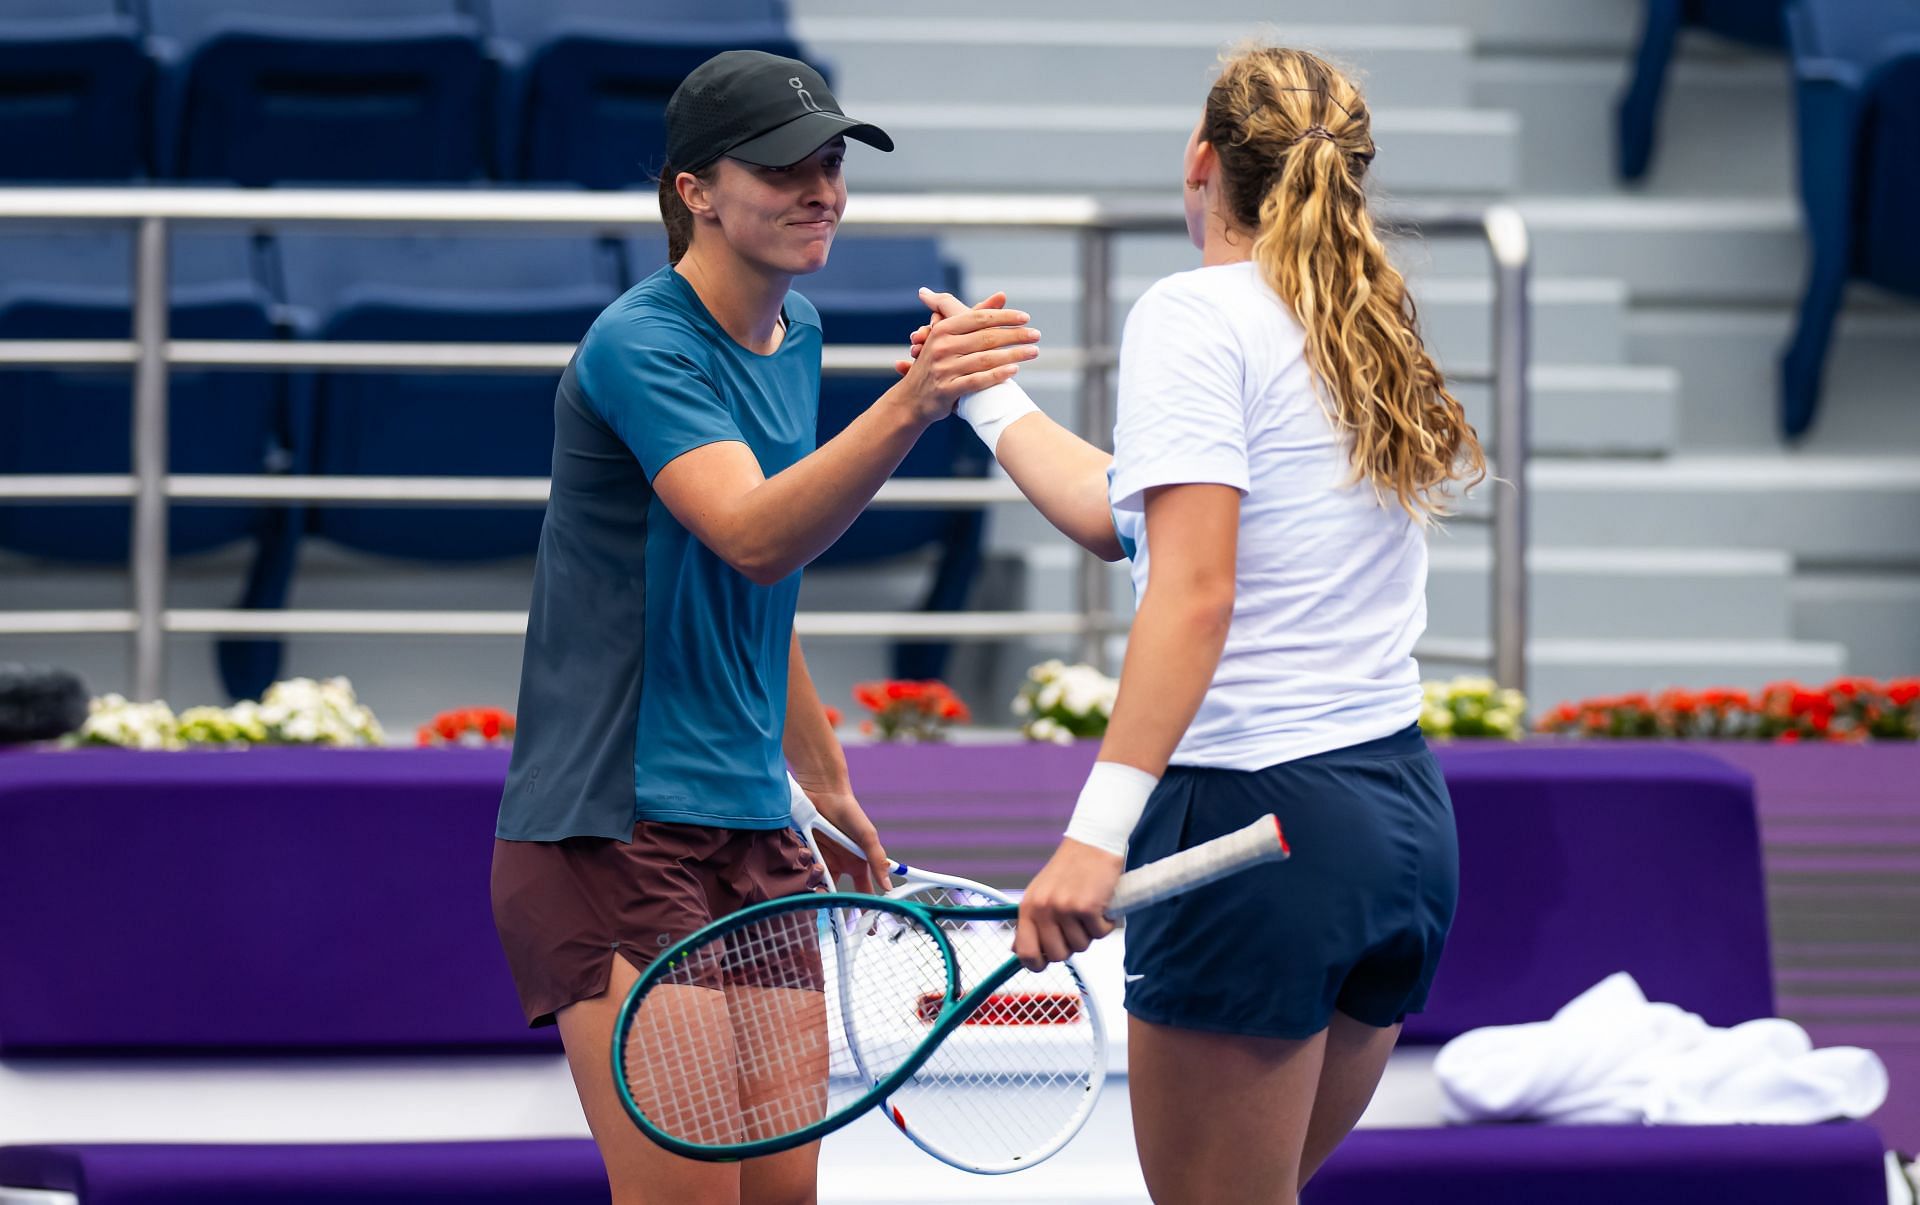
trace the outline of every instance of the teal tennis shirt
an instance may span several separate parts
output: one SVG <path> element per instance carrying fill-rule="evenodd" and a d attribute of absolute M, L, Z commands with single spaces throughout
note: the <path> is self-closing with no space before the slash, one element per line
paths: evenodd
<path fill-rule="evenodd" d="M 517 731 L 496 834 L 502 839 L 552 841 L 580 835 L 630 840 L 636 819 L 768 830 L 787 825 L 790 804 L 782 754 L 791 637 L 800 573 L 761 587 L 730 567 L 676 520 L 651 489 L 655 473 L 687 451 L 720 441 L 741 441 L 771 478 L 814 450 L 821 356 L 819 315 L 797 292 L 785 300 L 786 334 L 773 355 L 760 356 L 737 344 L 712 317 L 685 278 L 666 267 L 633 288 L 600 315 L 579 346 L 556 391 L 552 487 L 539 543 L 520 688 Z"/>

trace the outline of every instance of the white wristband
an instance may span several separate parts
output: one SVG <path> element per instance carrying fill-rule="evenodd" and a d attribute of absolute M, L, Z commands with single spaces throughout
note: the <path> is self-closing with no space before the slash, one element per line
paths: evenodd
<path fill-rule="evenodd" d="M 1016 381 L 1009 380 L 960 399 L 954 411 L 968 423 L 989 450 L 997 455 L 997 444 L 1004 431 L 1019 419 L 1040 409 Z"/>
<path fill-rule="evenodd" d="M 1131 836 L 1159 779 L 1155 776 L 1131 766 L 1105 761 L 1095 763 L 1080 794 L 1065 834 L 1069 838 L 1123 857 Z"/>

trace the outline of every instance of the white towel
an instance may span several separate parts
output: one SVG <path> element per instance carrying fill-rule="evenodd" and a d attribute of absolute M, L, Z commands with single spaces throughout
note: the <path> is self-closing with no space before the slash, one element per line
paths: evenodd
<path fill-rule="evenodd" d="M 1790 1021 L 1770 1018 L 1720 1030 L 1672 1004 L 1649 1003 L 1632 976 L 1618 972 L 1573 1000 L 1549 1021 L 1474 1030 L 1443 1046 L 1434 1064 L 1450 1122 L 1537 1121 L 1582 1124 L 1662 1123 L 1667 1124 L 1804 1123 L 1869 1116 L 1885 1102 L 1889 1080 L 1883 1063 L 1873 1052 L 1845 1046 L 1814 1051 L 1804 1030 Z"/>

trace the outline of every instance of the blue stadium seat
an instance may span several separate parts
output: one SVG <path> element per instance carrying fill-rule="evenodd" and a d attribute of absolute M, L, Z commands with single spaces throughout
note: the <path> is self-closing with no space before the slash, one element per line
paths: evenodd
<path fill-rule="evenodd" d="M 127 338 L 130 333 L 132 238 L 126 230 L 92 226 L 48 228 L 0 227 L 0 338 Z M 0 375 L 0 473 L 125 473 L 131 470 L 131 377 L 127 369 L 10 370 Z M 181 370 L 171 373 L 169 393 L 169 464 L 175 472 L 259 474 L 297 466 L 299 420 L 282 374 Z M 273 339 L 279 336 L 265 289 L 255 280 L 251 245 L 245 236 L 181 234 L 171 240 L 171 332 L 188 338 Z M 175 506 L 169 511 L 169 550 L 176 555 L 204 552 L 243 540 L 256 540 L 255 558 L 240 606 L 281 606 L 275 566 L 289 558 L 298 515 L 291 507 Z M 0 547 L 38 557 L 84 563 L 124 563 L 129 555 L 130 513 L 127 504 L 0 506 Z M 222 673 L 235 696 L 256 695 L 271 681 L 277 662 L 277 644 L 239 640 L 221 645 Z"/>
<path fill-rule="evenodd" d="M 1806 432 L 1818 411 L 1823 367 L 1832 330 L 1849 279 L 1859 279 L 1911 297 L 1920 297 L 1920 238 L 1916 238 L 1913 215 L 1920 210 L 1920 163 L 1913 151 L 1920 138 L 1920 3 L 1915 0 L 1799 0 L 1789 8 L 1788 21 L 1795 75 L 1802 194 L 1811 248 L 1811 266 L 1794 336 L 1782 360 L 1782 430 L 1790 439 Z"/>
<path fill-rule="evenodd" d="M 910 333 L 930 316 L 915 294 L 921 284 L 959 291 L 958 272 L 942 260 L 937 241 L 927 238 L 842 237 L 836 240 L 826 269 L 796 281 L 796 288 L 819 308 L 827 345 L 893 345 L 904 349 Z M 879 562 L 935 547 L 941 555 L 921 608 L 925 612 L 963 611 L 982 560 L 986 516 L 983 509 L 905 510 L 886 508 L 867 512 L 813 564 L 825 567 Z M 952 418 L 928 428 L 896 470 L 895 478 L 984 477 L 991 466 L 991 455 L 963 422 Z M 890 373 L 872 376 L 823 376 L 817 436 L 822 444 L 837 434 L 898 379 Z M 894 672 L 900 678 L 924 679 L 941 677 L 950 646 L 939 643 L 907 643 L 896 646 Z"/>
<path fill-rule="evenodd" d="M 1617 108 L 1618 172 L 1624 180 L 1642 179 L 1650 164 L 1655 144 L 1655 127 L 1666 75 L 1681 27 L 1696 26 L 1748 45 L 1779 48 L 1786 44 L 1781 12 L 1787 0 L 1646 0 L 1644 23 L 1631 81 Z"/>
<path fill-rule="evenodd" d="M 800 51 L 789 33 L 785 0 L 705 0 L 694 6 L 679 0 L 491 0 L 492 31 L 505 64 L 498 159 L 502 178 L 574 183 L 593 188 L 616 188 L 652 180 L 664 162 L 664 109 L 673 90 L 692 69 L 721 50 L 745 48 L 798 57 Z"/>
<path fill-rule="evenodd" d="M 152 73 L 137 23 L 108 0 L 0 0 L 0 179 L 12 181 L 70 182 L 132 179 L 146 175 L 149 132 L 145 115 L 151 110 Z"/>
<path fill-rule="evenodd" d="M 493 75 L 477 22 L 454 0 L 146 0 L 161 74 L 156 170 L 178 178 L 228 180 L 251 186 L 291 181 L 466 182 L 488 175 Z"/>
<path fill-rule="evenodd" d="M 318 338 L 357 341 L 506 342 L 576 342 L 617 293 L 617 268 L 604 245 L 592 239 L 533 236 L 352 237 L 305 233 L 275 239 L 280 287 L 302 333 Z M 312 374 L 313 462 L 317 473 L 345 475 L 545 476 L 551 468 L 553 398 L 558 373 L 346 372 Z M 542 512 L 527 508 L 463 508 L 458 511 L 353 507 L 316 507 L 310 530 L 351 548 L 397 557 L 451 562 L 531 555 L 537 545 Z"/>

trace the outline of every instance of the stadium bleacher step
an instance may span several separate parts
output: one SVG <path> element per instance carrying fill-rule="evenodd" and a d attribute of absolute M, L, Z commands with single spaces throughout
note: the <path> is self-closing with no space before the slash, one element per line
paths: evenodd
<path fill-rule="evenodd" d="M 1679 445 L 1693 451 L 1757 451 L 1778 449 L 1779 360 L 1793 331 L 1794 312 L 1784 304 L 1742 307 L 1635 307 L 1628 314 L 1628 347 L 1635 362 L 1668 366 L 1680 379 L 1684 404 L 1679 411 Z M 1889 449 L 1920 448 L 1920 408 L 1913 383 L 1920 368 L 1920 308 L 1876 308 L 1869 289 L 1856 286 L 1849 297 L 1858 301 L 1839 317 L 1825 375 L 1826 398 L 1816 424 L 1800 446 L 1808 453 L 1879 453 Z"/>
<path fill-rule="evenodd" d="M 1627 187 L 1615 176 L 1615 105 L 1629 74 L 1624 55 L 1614 50 L 1593 56 L 1494 55 L 1481 57 L 1474 65 L 1473 104 L 1523 114 L 1520 157 L 1520 186 L 1529 193 L 1618 196 L 1707 195 L 1760 197 L 1792 195 L 1795 190 L 1792 99 L 1787 66 L 1780 56 L 1754 53 L 1737 57 L 1681 58 L 1669 74 L 1659 122 L 1659 146 L 1646 178 Z"/>
<path fill-rule="evenodd" d="M 1920 574 L 1910 565 L 1866 569 L 1802 572 L 1790 585 L 1794 631 L 1806 638 L 1844 643 L 1849 651 L 1849 665 L 1854 672 L 1883 678 L 1909 675 L 1920 669 L 1920 622 Z"/>
<path fill-rule="evenodd" d="M 1920 559 L 1920 456 L 1804 456 L 1777 452 L 1769 454 L 1676 456 L 1662 461 L 1539 459 L 1531 465 L 1532 536 L 1537 546 L 1630 544 L 1651 547 L 1782 549 L 1802 564 L 1910 563 Z"/>
<path fill-rule="evenodd" d="M 862 155 L 850 161 L 849 176 L 861 187 L 927 190 L 1086 191 L 1094 181 L 1100 191 L 1169 190 L 1179 179 L 1182 148 L 1198 116 L 1196 104 L 1136 105 L 1098 96 L 1074 105 L 968 101 L 873 104 L 860 106 L 860 116 L 885 128 L 897 143 L 894 153 Z M 1375 140 L 1380 149 L 1378 174 L 1383 186 L 1407 193 L 1489 196 L 1509 190 L 1515 183 L 1518 119 L 1512 114 L 1477 110 L 1416 108 L 1382 109 L 1374 114 Z"/>
<path fill-rule="evenodd" d="M 1535 550 L 1530 565 L 1532 634 L 1538 639 L 1652 639 L 1781 641 L 1790 635 L 1792 560 L 1779 552 L 1721 549 L 1647 549 L 1544 547 Z M 1442 533 L 1433 539 L 1428 596 L 1428 632 L 1437 638 L 1484 639 L 1487 634 L 1489 556 L 1485 548 Z M 1026 606 L 1038 610 L 1070 609 L 1081 561 L 1075 549 L 1060 542 L 1023 549 Z M 1116 565 L 1111 595 L 1124 605 L 1131 595 L 1124 568 Z"/>
<path fill-rule="evenodd" d="M 1392 26 L 1457 26 L 1470 30 L 1479 45 L 1563 50 L 1624 49 L 1637 37 L 1640 8 L 1634 0 L 1403 0 L 1350 0 L 1336 9 L 1341 23 Z M 1263 24 L 1274 39 L 1287 39 L 1293 27 L 1327 24 L 1330 6 L 1316 0 L 1208 0 L 1191 13 L 1197 20 L 1247 22 L 1254 27 Z M 1113 21 L 1165 21 L 1170 10 L 1164 0 L 1054 0 L 1043 8 L 1048 21 L 1084 21 L 1090 25 Z M 824 17 L 895 17 L 900 11 L 897 0 L 794 0 L 793 9 L 798 24 Z M 997 17 L 987 27 L 1007 30 L 1008 36 L 1017 39 L 1021 17 Z"/>
<path fill-rule="evenodd" d="M 1607 456 L 1662 456 L 1674 451 L 1679 396 L 1677 374 L 1667 368 L 1594 364 L 1540 364 L 1529 373 L 1533 391 L 1530 443 L 1537 454 Z M 1032 368 L 1020 375 L 1024 389 L 1058 422 L 1078 430 L 1078 384 L 1071 373 Z M 1489 386 L 1463 383 L 1454 387 L 1471 421 L 1484 438 L 1492 439 L 1493 423 Z"/>
<path fill-rule="evenodd" d="M 1624 288 L 1616 281 L 1589 279 L 1542 279 L 1533 288 L 1532 344 L 1534 363 L 1616 364 L 1624 357 L 1627 300 Z M 1420 281 L 1412 289 L 1428 344 L 1443 367 L 1460 371 L 1485 370 L 1490 357 L 1492 284 L 1486 280 L 1451 278 Z M 1079 343 L 1079 286 L 1077 280 L 1063 277 L 983 276 L 969 272 L 968 280 L 1007 291 L 1011 303 L 1028 312 L 1046 340 L 1061 347 Z M 1133 303 L 1155 282 L 1149 277 L 1125 277 L 1116 282 L 1114 316 L 1115 329 L 1122 329 Z"/>
<path fill-rule="evenodd" d="M 1558 276 L 1605 276 L 1625 281 L 1634 300 L 1692 304 L 1786 302 L 1797 300 L 1804 280 L 1805 256 L 1798 203 L 1793 198 L 1562 198 L 1527 196 L 1517 200 L 1533 237 L 1539 273 Z"/>
<path fill-rule="evenodd" d="M 1096 97 L 1127 104 L 1188 105 L 1197 110 L 1222 50 L 1258 31 L 1257 24 L 1226 22 L 1154 20 L 1050 21 L 1041 9 L 1013 24 L 1018 36 L 1009 39 L 1000 23 L 933 18 L 899 19 L 897 12 L 886 17 L 799 16 L 794 25 L 801 44 L 818 52 L 834 70 L 837 95 L 853 114 L 864 115 L 864 106 L 902 101 L 1006 99 L 1028 104 L 1077 104 Z M 1316 51 L 1364 73 L 1374 108 L 1425 106 L 1465 109 L 1470 103 L 1473 45 L 1464 29 L 1426 26 L 1296 25 L 1286 29 L 1289 44 Z"/>
<path fill-rule="evenodd" d="M 1529 375 L 1532 393 L 1528 443 L 1535 454 L 1571 456 L 1663 456 L 1673 451 L 1680 404 L 1678 375 L 1662 367 L 1607 364 L 1535 364 Z M 1477 431 L 1489 440 L 1495 435 L 1489 385 L 1461 384 L 1455 390 Z"/>
<path fill-rule="evenodd" d="M 1531 569 L 1536 630 L 1529 642 L 1530 692 L 1536 711 L 1566 699 L 1671 686 L 1758 686 L 1780 678 L 1826 679 L 1848 669 L 1848 650 L 1839 642 L 1799 640 L 1789 634 L 1790 561 L 1783 554 L 1714 550 L 1540 548 Z M 1483 645 L 1486 603 L 1485 554 L 1468 549 L 1435 548 L 1429 592 L 1429 632 L 1435 637 Z M 1076 554 L 1067 548 L 1034 548 L 1026 555 L 1034 607 L 1070 604 Z M 1484 672 L 1484 663 L 1422 658 L 1424 678 Z M 1075 652 L 1066 641 L 1032 641 L 1026 658 L 1014 657 L 1009 664 Z M 1124 610 L 1130 591 L 1117 584 L 1113 594 Z M 1018 682 L 1012 677 L 1000 689 L 1009 695 Z"/>
<path fill-rule="evenodd" d="M 1537 638 L 1631 640 L 1652 638 L 1778 641 L 1792 632 L 1789 598 L 1793 565 L 1785 554 L 1767 551 L 1695 549 L 1682 550 L 1555 547 L 1535 549 L 1529 561 L 1531 630 Z M 1484 547 L 1450 546 L 1442 537 L 1432 550 L 1428 595 L 1429 630 L 1434 636 L 1485 639 L 1488 634 L 1488 577 L 1492 560 Z"/>

